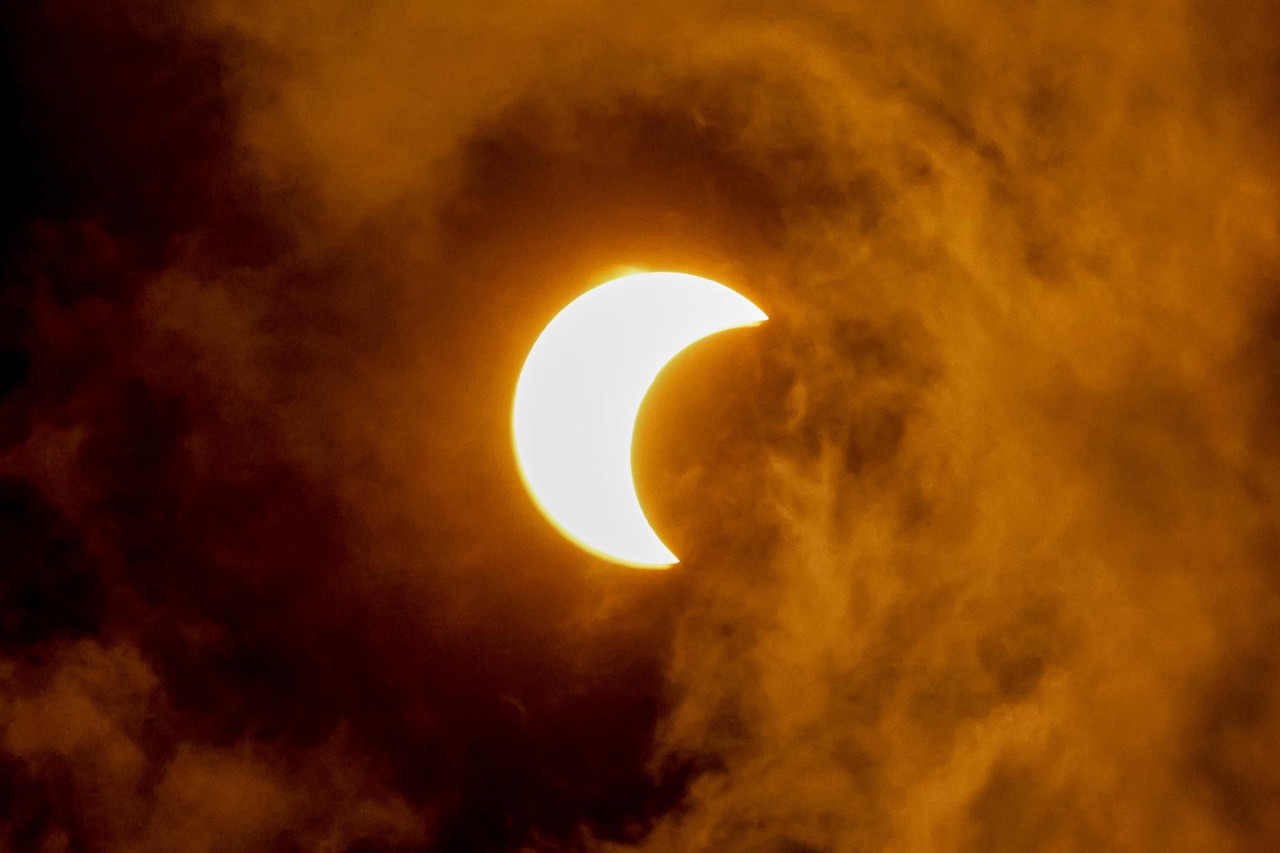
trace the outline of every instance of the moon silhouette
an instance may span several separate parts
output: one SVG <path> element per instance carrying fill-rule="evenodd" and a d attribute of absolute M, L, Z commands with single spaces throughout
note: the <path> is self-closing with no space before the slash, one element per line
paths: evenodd
<path fill-rule="evenodd" d="M 679 561 L 650 526 L 639 501 L 632 474 L 631 451 L 636 418 L 646 393 L 665 365 L 688 345 L 717 332 L 760 323 L 769 318 L 749 300 L 722 284 L 690 274 L 660 272 L 632 274 L 606 282 L 580 295 L 551 320 L 532 347 L 517 382 L 512 421 L 516 459 L 526 485 L 543 514 L 571 541 L 602 558 L 637 568 L 665 568 Z"/>

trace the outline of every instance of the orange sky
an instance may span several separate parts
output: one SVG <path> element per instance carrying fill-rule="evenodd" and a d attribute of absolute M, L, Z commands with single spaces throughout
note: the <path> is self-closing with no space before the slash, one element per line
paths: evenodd
<path fill-rule="evenodd" d="M 855 851 L 1275 851 L 1280 840 L 1280 176 L 1280 9 L 1270 0 L 1223 3 L 648 3 L 98 3 L 58 0 L 6 12 L 5 100 L 22 154 L 4 220 L 7 252 L 0 324 L 0 550 L 0 804 L 0 848 L 17 851 L 454 850 L 851 853 Z M 641 496 L 657 531 L 683 559 L 672 572 L 628 572 L 575 549 L 544 522 L 522 488 L 509 445 L 510 401 L 523 357 L 545 323 L 576 294 L 626 268 L 681 270 L 725 282 L 761 305 L 770 323 L 708 339 L 674 360 L 640 413 L 635 462 Z"/>

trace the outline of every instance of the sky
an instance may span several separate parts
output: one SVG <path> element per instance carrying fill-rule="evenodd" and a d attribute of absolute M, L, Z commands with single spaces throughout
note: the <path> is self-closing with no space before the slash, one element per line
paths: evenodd
<path fill-rule="evenodd" d="M 1274 0 L 795 2 L 422 2 L 16 0 L 0 10 L 0 99 L 9 146 L 0 229 L 0 850 L 24 853 L 519 851 L 523 853 L 1256 852 L 1280 850 L 1280 185 L 1280 8 Z M 683 561 L 669 572 L 608 564 L 560 537 L 524 491 L 511 449 L 510 409 L 519 367 L 541 328 L 577 294 L 626 270 L 677 270 L 720 280 L 762 307 L 768 323 L 710 337 L 675 359 L 645 398 L 633 454 L 637 488 L 655 529 Z"/>

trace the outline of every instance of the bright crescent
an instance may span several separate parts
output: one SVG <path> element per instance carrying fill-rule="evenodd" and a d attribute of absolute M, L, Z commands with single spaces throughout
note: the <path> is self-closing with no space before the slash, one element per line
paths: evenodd
<path fill-rule="evenodd" d="M 722 284 L 693 275 L 665 272 L 632 274 L 601 284 L 575 299 L 550 321 L 531 349 L 517 383 L 512 421 L 516 457 L 525 482 L 541 511 L 568 538 L 598 556 L 633 567 L 662 568 L 679 561 L 647 522 L 635 488 L 631 465 L 631 449 L 636 418 L 647 391 L 665 365 L 690 344 L 716 332 L 760 323 L 768 317 L 750 301 Z"/>

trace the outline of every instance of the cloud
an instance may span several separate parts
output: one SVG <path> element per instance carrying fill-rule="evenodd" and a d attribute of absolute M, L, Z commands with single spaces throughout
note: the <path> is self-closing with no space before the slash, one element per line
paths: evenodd
<path fill-rule="evenodd" d="M 370 778 L 340 732 L 322 747 L 288 754 L 248 741 L 222 747 L 171 740 L 173 721 L 154 673 L 136 649 L 124 644 L 105 648 L 90 640 L 52 650 L 52 659 L 37 671 L 17 663 L 7 663 L 3 745 L 8 762 L 22 768 L 25 784 L 14 799 L 14 815 L 6 823 L 5 845 L 11 849 L 65 849 L 78 838 L 88 838 L 96 849 L 163 850 L 269 849 L 287 845 L 308 850 L 345 850 L 357 843 L 421 843 L 426 837 L 425 817 Z"/>
<path fill-rule="evenodd" d="M 76 153 L 58 174 L 70 201 L 23 214 L 6 339 L 21 353 L 4 406 L 5 544 L 17 557 L 5 587 L 5 773 L 28 794 L 6 826 L 10 843 L 101 849 L 425 849 L 784 850 L 1271 850 L 1280 842 L 1279 777 L 1263 758 L 1277 739 L 1277 358 L 1278 252 L 1274 3 L 1089 5 L 740 3 L 469 5 L 243 3 L 213 0 L 171 12 L 145 5 L 106 22 L 74 4 L 39 6 L 23 40 L 27 91 L 65 91 L 65 125 L 47 105 L 24 114 L 40 149 Z M 659 380 L 642 416 L 636 468 L 646 508 L 686 561 L 672 573 L 622 573 L 579 554 L 540 521 L 512 466 L 507 428 L 513 379 L 540 326 L 579 290 L 622 267 L 676 268 L 724 280 L 767 308 L 770 324 L 705 342 Z"/>

